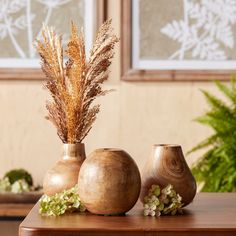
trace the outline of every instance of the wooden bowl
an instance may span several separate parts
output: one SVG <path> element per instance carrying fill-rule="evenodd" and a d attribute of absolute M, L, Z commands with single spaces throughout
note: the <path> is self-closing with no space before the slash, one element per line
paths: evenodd
<path fill-rule="evenodd" d="M 123 214 L 131 209 L 135 204 L 139 196 L 141 185 L 141 180 L 138 168 L 134 160 L 125 151 L 118 149 L 110 149 L 106 148 L 104 149 L 98 149 L 91 153 L 81 166 L 78 182 L 78 190 L 81 200 L 85 205 L 86 207 L 91 213 L 105 215 L 114 215 Z"/>

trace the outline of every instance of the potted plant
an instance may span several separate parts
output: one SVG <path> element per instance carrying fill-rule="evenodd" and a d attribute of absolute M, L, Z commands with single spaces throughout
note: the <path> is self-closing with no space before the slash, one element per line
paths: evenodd
<path fill-rule="evenodd" d="M 45 26 L 43 27 L 41 40 L 37 39 L 35 45 L 41 59 L 41 66 L 47 80 L 45 86 L 51 95 L 52 100 L 47 102 L 46 107 L 48 111 L 47 119 L 51 121 L 57 129 L 57 133 L 63 144 L 63 154 L 62 159 L 58 161 L 56 165 L 46 173 L 44 180 L 43 187 L 44 193 L 48 195 L 53 195 L 66 189 L 73 187 L 77 183 L 80 167 L 85 158 L 85 153 L 83 141 L 92 127 L 100 108 L 100 105 L 93 105 L 93 102 L 97 97 L 105 95 L 108 91 L 103 90 L 101 86 L 108 77 L 109 72 L 108 68 L 114 55 L 113 48 L 118 39 L 112 32 L 111 25 L 111 19 L 102 25 L 99 30 L 93 46 L 90 52 L 88 60 L 86 59 L 84 35 L 82 30 L 79 35 L 75 25 L 72 21 L 71 28 L 71 34 L 65 50 L 62 45 L 62 37 L 57 35 L 53 28 Z M 69 58 L 65 63 L 64 54 Z"/>
<path fill-rule="evenodd" d="M 208 126 L 213 130 L 213 134 L 204 140 L 190 151 L 189 153 L 205 148 L 206 150 L 205 154 L 197 161 L 193 167 L 193 173 L 197 180 L 201 185 L 201 191 L 208 192 L 236 192 L 236 160 L 235 156 L 236 152 L 236 140 L 235 136 L 236 124 L 236 85 L 234 79 L 229 86 L 217 81 L 216 84 L 218 88 L 223 94 L 225 98 L 224 100 L 220 99 L 206 91 L 202 91 L 210 107 L 210 109 L 202 116 L 196 119 L 196 121 L 204 125 Z"/>

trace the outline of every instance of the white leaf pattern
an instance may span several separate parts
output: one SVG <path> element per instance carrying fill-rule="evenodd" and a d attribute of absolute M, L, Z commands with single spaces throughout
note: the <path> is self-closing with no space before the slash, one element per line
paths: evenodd
<path fill-rule="evenodd" d="M 219 49 L 219 44 L 213 41 L 214 40 L 210 37 L 208 37 L 203 40 L 198 42 L 192 52 L 192 53 L 193 58 L 199 58 L 202 60 L 222 60 L 226 59 L 225 52 Z"/>
<path fill-rule="evenodd" d="M 18 12 L 20 10 L 26 6 L 26 0 L 13 0 L 11 1 L 7 1 L 8 3 L 7 13 L 10 14 Z"/>
<path fill-rule="evenodd" d="M 183 37 L 184 33 L 186 30 L 184 26 L 184 22 L 182 21 L 176 22 L 178 21 L 173 21 L 173 22 L 168 24 L 164 27 L 161 30 L 162 33 L 165 34 L 171 38 L 178 41 L 178 42 L 182 42 L 183 41 Z"/>
<path fill-rule="evenodd" d="M 231 48 L 231 50 L 234 46 L 234 42 L 233 33 L 231 27 L 222 22 L 223 23 L 219 23 L 216 28 L 215 37 L 227 47 Z M 214 34 L 213 35 L 214 37 Z"/>
<path fill-rule="evenodd" d="M 31 6 L 32 0 L 0 0 L 0 40 L 4 40 L 8 36 L 14 48 L 18 54 L 22 58 L 26 58 L 28 57 L 33 58 L 35 54 L 35 51 L 32 46 L 33 36 L 33 32 L 32 23 L 36 16 L 36 15 L 31 12 Z M 46 7 L 47 13 L 44 20 L 45 24 L 47 24 L 51 16 L 53 9 L 61 6 L 66 4 L 72 0 L 37 0 Z M 18 41 L 16 36 L 19 32 L 24 30 L 26 31 L 28 46 L 28 52 L 25 52 Z M 40 30 L 37 35 L 39 35 Z"/>
<path fill-rule="evenodd" d="M 25 15 L 21 15 L 21 16 L 16 19 L 15 18 L 14 25 L 15 27 L 22 30 L 26 28 L 27 26 L 27 16 Z M 32 21 L 35 17 L 35 15 L 33 14 L 30 15 L 30 20 Z"/>
<path fill-rule="evenodd" d="M 7 29 L 5 25 L 4 24 L 0 24 L 0 39 L 4 39 L 7 35 Z"/>
<path fill-rule="evenodd" d="M 178 21 L 174 20 L 161 28 L 161 32 L 173 40 L 181 44 L 181 47 L 168 58 L 171 59 L 177 59 L 182 60 L 187 52 L 191 52 L 192 58 L 204 60 L 222 60 L 227 59 L 225 50 L 228 48 L 232 49 L 234 46 L 233 27 L 235 27 L 236 21 L 236 0 L 183 0 L 183 4 L 185 16 L 183 19 Z"/>

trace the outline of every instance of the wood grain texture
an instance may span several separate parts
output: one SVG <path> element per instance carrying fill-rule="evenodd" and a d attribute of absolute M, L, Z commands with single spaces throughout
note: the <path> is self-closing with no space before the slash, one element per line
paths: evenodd
<path fill-rule="evenodd" d="M 0 230 L 1 228 L 0 235 L 3 236 L 17 236 L 18 234 L 18 232 L 19 226 L 23 219 L 19 218 L 19 219 L 13 221 L 12 219 L 8 219 L 0 220 Z"/>
<path fill-rule="evenodd" d="M 0 68 L 0 80 L 40 80 L 45 79 L 45 77 L 43 73 L 40 68 L 36 69 L 28 68 Z"/>
<path fill-rule="evenodd" d="M 216 68 L 215 70 L 137 70 L 132 67 L 132 6 L 132 0 L 121 0 L 121 79 L 127 81 L 139 82 L 154 81 L 200 81 L 223 80 L 229 80 L 231 75 L 236 75 L 236 70 L 220 70 Z"/>
<path fill-rule="evenodd" d="M 0 217 L 25 217 L 30 211 L 33 208 L 34 204 L 0 204 Z M 1 236 L 1 232 L 0 234 Z"/>
<path fill-rule="evenodd" d="M 95 28 L 95 35 L 97 30 L 102 24 L 103 24 L 106 19 L 107 21 L 107 0 L 97 0 L 96 3 L 97 4 L 96 9 L 97 18 L 94 20 Z"/>
<path fill-rule="evenodd" d="M 10 203 L 22 203 L 27 204 L 31 203 L 34 204 L 39 200 L 43 193 L 42 191 L 30 191 L 32 192 L 19 193 L 19 194 L 7 192 L 4 193 L 0 193 L 0 204 L 3 203 L 3 204 Z"/>
<path fill-rule="evenodd" d="M 19 231 L 20 236 L 74 236 L 76 235 L 81 236 L 102 236 L 100 235 L 109 236 L 129 236 L 133 235 L 152 236 L 204 236 L 236 236 L 236 225 L 235 221 L 236 217 L 236 193 L 198 193 L 192 203 L 185 208 L 184 215 L 176 216 L 165 216 L 157 218 L 147 217 L 143 217 L 140 202 L 125 216 L 112 216 L 108 217 L 89 214 L 79 214 L 75 213 L 65 215 L 61 217 L 43 217 L 38 214 L 38 204 L 36 204 L 25 220 L 21 223 Z"/>
<path fill-rule="evenodd" d="M 78 184 L 78 192 L 81 200 L 89 211 L 95 214 L 112 215 L 123 214 L 131 209 L 137 201 L 139 196 L 141 185 L 141 177 L 137 166 L 135 162 L 128 153 L 120 149 L 103 148 L 105 149 L 98 149 L 91 153 L 82 165 L 79 175 Z"/>
<path fill-rule="evenodd" d="M 185 206 L 189 204 L 193 199 L 196 193 L 196 182 L 186 162 L 180 145 L 159 144 L 153 146 L 151 154 L 147 161 L 145 166 L 142 172 L 142 186 L 141 190 L 140 199 L 143 202 L 146 195 L 153 184 L 157 184 L 163 188 L 167 186 L 168 184 L 172 184 L 176 192 L 179 193 Z"/>
<path fill-rule="evenodd" d="M 70 189 L 76 185 L 78 181 L 78 177 L 81 166 L 86 157 L 85 152 L 85 148 L 83 143 L 78 143 L 76 144 L 63 144 L 63 154 L 62 159 L 57 162 L 55 166 L 50 169 L 49 169 L 44 178 L 43 185 L 43 192 L 48 195 L 51 196 L 57 193 L 61 192 L 66 189 Z"/>

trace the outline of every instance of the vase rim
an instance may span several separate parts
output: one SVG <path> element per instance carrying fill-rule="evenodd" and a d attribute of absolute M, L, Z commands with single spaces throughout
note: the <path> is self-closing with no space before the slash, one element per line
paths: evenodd
<path fill-rule="evenodd" d="M 152 146 L 157 147 L 181 147 L 181 145 L 177 144 L 166 144 L 162 143 L 164 144 L 155 144 Z"/>
<path fill-rule="evenodd" d="M 84 143 L 63 143 L 63 146 L 84 146 Z"/>
<path fill-rule="evenodd" d="M 99 148 L 94 151 L 104 151 L 117 152 L 123 151 L 123 149 L 117 148 Z"/>

